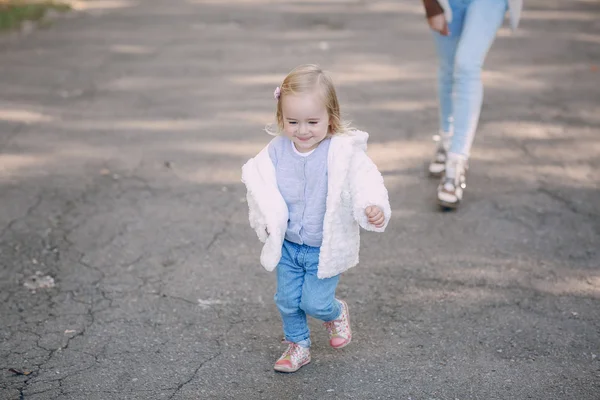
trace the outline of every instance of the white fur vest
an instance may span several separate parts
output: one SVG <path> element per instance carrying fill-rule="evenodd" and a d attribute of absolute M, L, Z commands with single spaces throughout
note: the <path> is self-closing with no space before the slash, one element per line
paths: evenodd
<path fill-rule="evenodd" d="M 383 232 L 391 217 L 391 210 L 383 178 L 374 163 L 366 154 L 367 132 L 352 131 L 347 134 L 332 136 L 328 157 L 328 190 L 323 229 L 323 239 L 319 258 L 318 277 L 322 279 L 337 275 L 359 263 L 359 226 L 371 231 Z M 260 259 L 262 265 L 269 271 L 274 270 L 280 260 L 285 233 L 287 229 L 288 211 L 286 204 L 278 189 L 275 171 L 266 146 L 257 156 L 249 160 L 242 168 L 242 181 L 246 185 L 250 224 L 264 244 Z M 377 228 L 369 223 L 364 210 L 371 205 L 377 206 L 384 212 L 385 222 L 383 227 Z"/>

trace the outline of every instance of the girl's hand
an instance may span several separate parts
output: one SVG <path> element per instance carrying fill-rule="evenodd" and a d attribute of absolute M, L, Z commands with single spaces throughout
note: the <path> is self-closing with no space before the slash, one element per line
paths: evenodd
<path fill-rule="evenodd" d="M 448 29 L 448 25 L 444 16 L 444 14 L 440 14 L 427 18 L 428 23 L 431 29 L 439 33 L 444 36 L 448 36 L 450 33 Z"/>
<path fill-rule="evenodd" d="M 365 209 L 365 213 L 368 219 L 369 223 L 379 228 L 383 227 L 385 221 L 385 217 L 383 212 L 379 207 L 375 206 L 370 206 Z"/>

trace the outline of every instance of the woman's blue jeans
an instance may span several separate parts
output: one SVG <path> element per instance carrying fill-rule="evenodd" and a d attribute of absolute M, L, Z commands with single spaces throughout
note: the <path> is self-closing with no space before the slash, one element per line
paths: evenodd
<path fill-rule="evenodd" d="M 453 15 L 452 21 L 449 25 L 450 36 L 444 36 L 434 31 L 436 48 L 439 61 L 438 90 L 441 132 L 452 137 L 449 152 L 468 158 L 477 127 L 483 99 L 483 88 L 481 78 L 482 67 L 487 54 L 503 21 L 508 5 L 506 0 L 449 0 Z"/>

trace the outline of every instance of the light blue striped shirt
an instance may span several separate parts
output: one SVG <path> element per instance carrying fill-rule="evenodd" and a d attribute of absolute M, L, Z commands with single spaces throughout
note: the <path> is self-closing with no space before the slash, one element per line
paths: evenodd
<path fill-rule="evenodd" d="M 291 140 L 283 136 L 279 136 L 269 144 L 269 155 L 275 167 L 278 187 L 288 207 L 289 217 L 285 239 L 291 242 L 316 247 L 321 247 L 323 236 L 323 223 L 326 207 L 328 181 L 327 162 L 330 143 L 329 137 L 322 141 L 317 148 L 307 155 L 297 152 Z"/>

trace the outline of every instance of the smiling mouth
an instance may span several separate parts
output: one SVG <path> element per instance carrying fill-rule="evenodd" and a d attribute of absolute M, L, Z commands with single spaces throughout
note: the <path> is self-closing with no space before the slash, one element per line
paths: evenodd
<path fill-rule="evenodd" d="M 307 141 L 312 137 L 296 137 L 298 140 L 303 141 Z"/>

